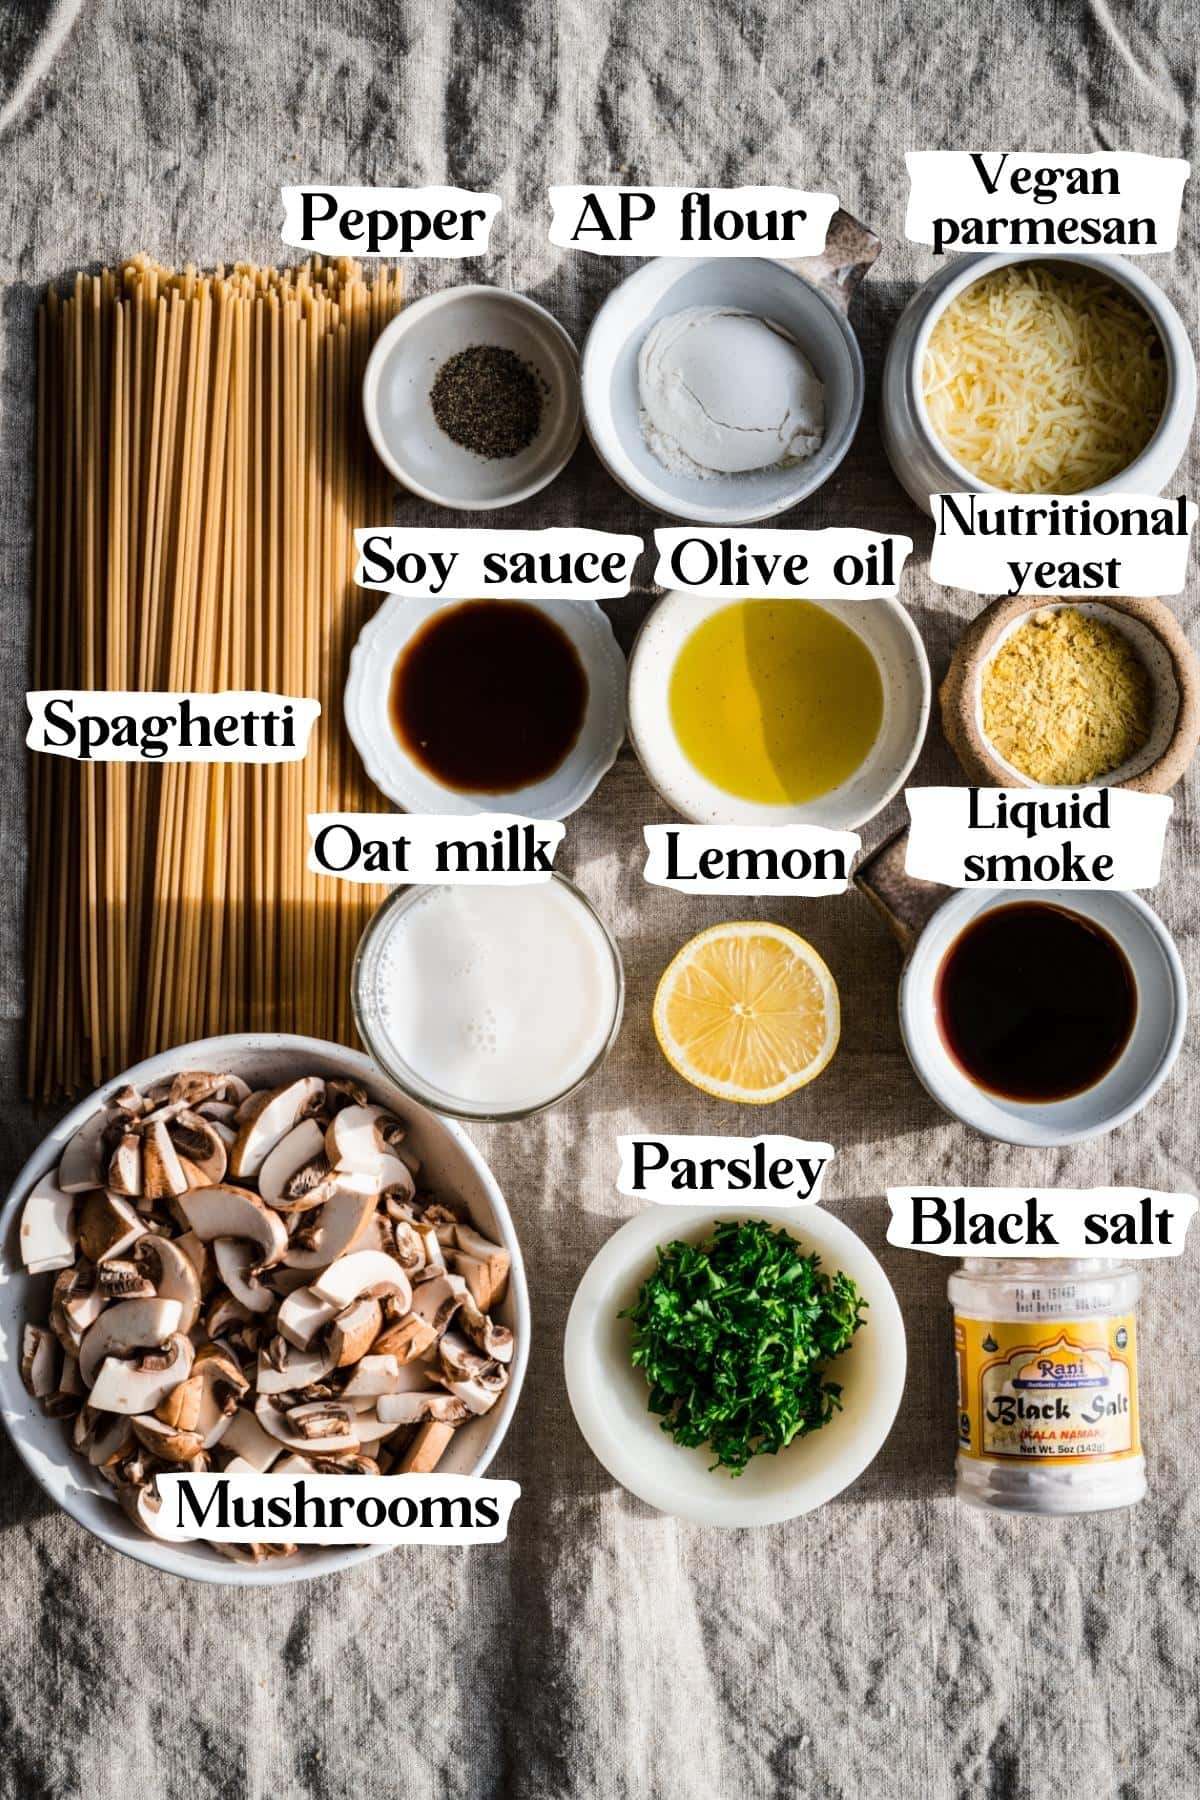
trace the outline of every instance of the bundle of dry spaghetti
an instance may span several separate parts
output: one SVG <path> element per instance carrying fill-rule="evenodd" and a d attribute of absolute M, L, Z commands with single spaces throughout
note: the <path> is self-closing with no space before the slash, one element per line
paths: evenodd
<path fill-rule="evenodd" d="M 39 313 L 37 495 L 33 664 L 35 687 L 188 692 L 250 689 L 318 698 L 323 708 L 303 762 L 268 765 L 82 763 L 44 754 L 32 758 L 27 1022 L 30 1090 L 41 1097 L 95 1083 L 154 1050 L 223 1030 L 297 1030 L 350 1042 L 349 974 L 356 937 L 383 891 L 308 873 L 306 814 L 377 806 L 342 724 L 341 697 L 350 649 L 372 602 L 353 585 L 353 528 L 390 518 L 390 484 L 364 437 L 358 396 L 370 344 L 400 306 L 400 275 L 385 269 L 369 285 L 349 260 L 282 271 L 239 265 L 228 273 L 171 272 L 139 257 L 118 270 L 79 276 L 66 296 L 51 290 Z"/>

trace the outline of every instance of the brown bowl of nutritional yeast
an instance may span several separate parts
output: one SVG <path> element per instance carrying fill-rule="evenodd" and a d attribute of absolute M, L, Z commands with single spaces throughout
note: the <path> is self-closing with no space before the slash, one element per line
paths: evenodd
<path fill-rule="evenodd" d="M 1180 780 L 1200 743 L 1200 664 L 1171 609 L 1155 597 L 1077 601 L 1041 596 L 1017 596 L 994 601 L 962 634 L 940 691 L 944 732 L 970 781 L 981 786 L 1118 786 L 1151 793 L 1166 793 Z"/>

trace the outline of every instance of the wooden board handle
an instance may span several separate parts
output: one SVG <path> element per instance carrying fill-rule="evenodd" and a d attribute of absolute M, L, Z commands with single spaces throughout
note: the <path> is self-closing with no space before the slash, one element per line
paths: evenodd
<path fill-rule="evenodd" d="M 853 878 L 855 885 L 879 912 L 894 933 L 906 954 L 911 950 L 928 920 L 946 899 L 950 890 L 942 885 L 913 877 L 906 872 L 905 862 L 909 830 L 904 826 L 858 867 Z"/>

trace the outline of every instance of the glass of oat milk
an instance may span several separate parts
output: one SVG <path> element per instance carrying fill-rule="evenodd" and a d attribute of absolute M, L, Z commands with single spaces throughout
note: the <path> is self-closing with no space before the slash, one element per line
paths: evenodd
<path fill-rule="evenodd" d="M 589 1078 L 602 1063 L 620 1028 L 624 989 L 622 962 L 614 940 L 588 901 L 570 882 L 556 873 L 546 882 L 518 885 L 430 885 L 397 889 L 381 904 L 359 943 L 352 976 L 352 999 L 357 1030 L 374 1061 L 405 1092 L 436 1111 L 467 1119 L 498 1121 L 525 1117 L 556 1103 Z"/>

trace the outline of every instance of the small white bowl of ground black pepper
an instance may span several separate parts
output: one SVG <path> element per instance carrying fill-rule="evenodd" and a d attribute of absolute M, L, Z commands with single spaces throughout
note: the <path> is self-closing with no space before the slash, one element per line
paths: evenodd
<path fill-rule="evenodd" d="M 560 473 L 578 444 L 581 427 L 578 356 L 569 335 L 547 310 L 518 293 L 482 285 L 468 285 L 433 294 L 405 308 L 379 336 L 364 374 L 363 401 L 366 427 L 377 454 L 396 479 L 413 493 L 435 503 L 464 510 L 498 509 L 536 494 Z"/>

